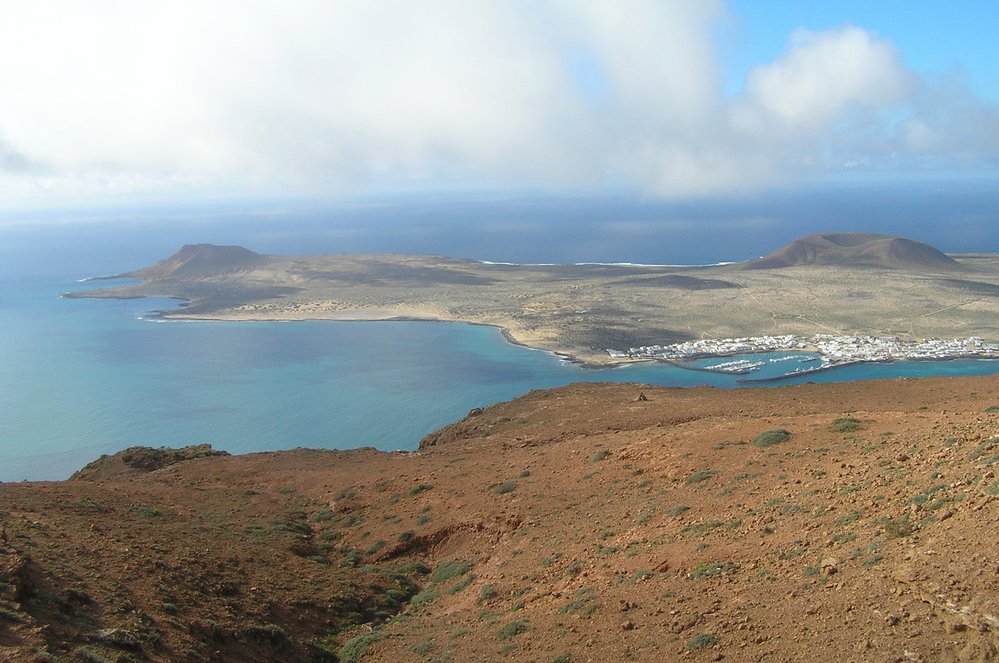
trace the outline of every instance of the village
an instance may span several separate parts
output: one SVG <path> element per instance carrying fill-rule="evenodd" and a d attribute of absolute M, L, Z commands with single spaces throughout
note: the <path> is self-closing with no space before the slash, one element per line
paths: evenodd
<path fill-rule="evenodd" d="M 685 361 L 708 357 L 780 351 L 804 351 L 819 353 L 824 366 L 867 361 L 929 360 L 943 360 L 965 358 L 999 359 L 999 344 L 987 342 L 979 337 L 962 338 L 947 340 L 936 338 L 917 340 L 907 340 L 894 336 L 859 336 L 824 334 L 817 334 L 809 338 L 792 335 L 783 335 L 719 339 L 703 339 L 673 344 L 642 346 L 621 351 L 611 349 L 606 351 L 612 358 L 655 359 L 673 361 Z"/>

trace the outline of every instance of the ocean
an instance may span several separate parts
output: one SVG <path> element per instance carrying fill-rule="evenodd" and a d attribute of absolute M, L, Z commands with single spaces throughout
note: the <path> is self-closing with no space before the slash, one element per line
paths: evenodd
<path fill-rule="evenodd" d="M 662 385 L 735 387 L 739 378 L 660 365 L 640 365 L 604 370 L 584 369 L 543 352 L 512 345 L 491 327 L 431 322 L 155 322 L 142 315 L 178 304 L 170 300 L 62 300 L 59 293 L 91 286 L 78 279 L 132 270 L 165 257 L 187 242 L 237 243 L 263 253 L 407 252 L 440 254 L 508 262 L 621 262 L 702 264 L 755 257 L 810 231 L 861 229 L 832 219 L 794 222 L 791 202 L 743 203 L 741 217 L 732 203 L 698 206 L 612 199 L 589 200 L 526 197 L 512 200 L 375 200 L 324 206 L 262 200 L 251 208 L 227 205 L 10 214 L 0 217 L 0 481 L 61 480 L 94 458 L 132 445 L 175 446 L 206 442 L 236 454 L 296 447 L 414 449 L 422 436 L 478 407 L 527 392 L 582 380 L 623 381 Z M 903 234 L 949 251 L 999 250 L 999 232 L 994 221 L 999 194 L 982 191 L 957 201 L 947 224 L 930 215 L 925 204 L 902 228 L 887 221 L 869 230 Z M 959 361 L 857 365 L 800 378 L 817 382 L 931 375 L 985 375 L 999 373 L 999 361 Z M 833 215 L 831 195 L 820 216 Z M 919 195 L 903 209 L 919 208 Z"/>

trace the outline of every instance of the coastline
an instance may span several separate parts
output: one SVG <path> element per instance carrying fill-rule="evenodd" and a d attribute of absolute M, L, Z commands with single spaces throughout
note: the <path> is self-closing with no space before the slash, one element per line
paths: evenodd
<path fill-rule="evenodd" d="M 305 321 L 380 322 L 396 321 L 452 323 L 491 327 L 498 329 L 504 340 L 512 345 L 536 351 L 545 352 L 583 369 L 594 370 L 620 368 L 636 364 L 661 363 L 689 371 L 717 374 L 729 374 L 712 368 L 693 366 L 685 362 L 664 358 L 628 358 L 624 360 L 607 356 L 606 360 L 594 350 L 587 354 L 592 358 L 584 358 L 568 350 L 543 347 L 518 338 L 510 327 L 496 322 L 476 321 L 456 318 L 394 313 L 382 310 L 376 311 L 342 313 L 331 316 L 300 315 L 296 316 L 224 315 L 219 316 L 203 315 L 184 315 L 181 309 L 181 314 L 162 311 L 148 317 L 159 320 L 237 322 L 301 322 Z M 996 357 L 964 356 L 929 358 L 862 360 L 845 360 L 793 373 L 760 378 L 744 377 L 737 380 L 739 384 L 749 385 L 779 382 L 860 364 L 891 364 L 904 361 L 927 362 L 952 361 L 962 359 L 971 359 L 987 361 L 999 361 Z M 708 353 L 691 356 L 690 360 L 741 356 L 749 353 Z M 773 350 L 774 353 L 792 353 L 800 350 Z"/>
<path fill-rule="evenodd" d="M 224 310 L 211 313 L 190 313 L 183 308 L 151 312 L 145 319 L 159 321 L 263 322 L 315 322 L 330 321 L 353 322 L 384 322 L 395 321 L 453 323 L 497 328 L 508 343 L 531 350 L 545 352 L 585 369 L 605 369 L 650 362 L 650 359 L 632 358 L 623 361 L 594 350 L 581 351 L 563 348 L 549 347 L 540 339 L 522 339 L 518 335 L 531 337 L 510 320 L 498 321 L 475 320 L 445 315 L 428 308 L 405 306 L 401 310 L 383 309 L 358 309 L 331 313 L 316 311 L 297 311 L 293 314 L 286 310 L 273 314 L 256 311 L 252 313 L 231 313 Z M 170 298 L 188 302 L 183 297 Z"/>
<path fill-rule="evenodd" d="M 613 356 L 601 349 L 558 346 L 542 333 L 533 333 L 510 317 L 489 316 L 493 319 L 475 319 L 456 315 L 437 306 L 415 304 L 398 304 L 382 307 L 353 307 L 331 300 L 290 307 L 275 307 L 263 311 L 257 303 L 207 312 L 192 312 L 188 308 L 193 302 L 182 296 L 138 294 L 95 290 L 60 294 L 66 298 L 136 299 L 154 296 L 181 301 L 177 309 L 152 311 L 142 318 L 152 321 L 278 322 L 315 321 L 350 321 L 367 322 L 390 321 L 443 322 L 495 327 L 507 343 L 532 350 L 545 352 L 581 368 L 593 370 L 619 368 L 637 364 L 662 363 L 689 371 L 728 374 L 708 367 L 693 366 L 686 362 L 702 359 L 741 356 L 748 352 L 709 352 L 692 355 L 681 360 L 656 357 Z M 973 355 L 960 356 L 838 360 L 825 356 L 816 347 L 809 347 L 806 351 L 815 352 L 833 363 L 790 374 L 757 378 L 743 377 L 737 381 L 746 385 L 778 382 L 846 366 L 865 363 L 893 363 L 899 361 L 948 361 L 958 359 L 996 360 L 996 357 Z M 121 278 L 125 275 L 91 277 L 85 281 Z M 774 349 L 773 352 L 795 352 L 801 349 Z"/>

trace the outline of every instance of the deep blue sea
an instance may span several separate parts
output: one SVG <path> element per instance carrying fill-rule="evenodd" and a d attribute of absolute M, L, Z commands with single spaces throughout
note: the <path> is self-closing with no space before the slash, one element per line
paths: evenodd
<path fill-rule="evenodd" d="M 854 210 L 862 220 L 832 223 L 832 193 L 808 224 L 798 219 L 810 200 L 746 201 L 697 207 L 607 199 L 433 200 L 389 200 L 322 206 L 263 201 L 251 208 L 223 205 L 180 208 L 160 205 L 142 209 L 0 215 L 0 481 L 62 479 L 97 456 L 137 444 L 176 446 L 204 442 L 238 453 L 299 447 L 413 449 L 423 435 L 466 414 L 471 408 L 514 397 L 529 390 L 584 380 L 628 381 L 677 386 L 737 386 L 737 378 L 651 364 L 604 370 L 585 370 L 549 354 L 511 345 L 492 327 L 426 322 L 306 322 L 280 323 L 156 322 L 140 318 L 144 313 L 177 305 L 163 300 L 62 300 L 59 293 L 84 287 L 77 279 L 138 268 L 171 254 L 185 242 L 237 243 L 263 253 L 420 252 L 512 262 L 633 262 L 698 264 L 755 257 L 810 231 L 863 229 L 903 234 L 950 251 L 999 250 L 999 193 L 975 190 L 932 216 L 919 190 L 893 207 L 872 192 L 867 209 L 853 197 L 838 213 Z M 999 362 L 953 361 L 854 366 L 809 376 L 800 381 L 840 381 L 902 376 L 996 374 Z M 871 224 L 871 213 L 889 220 Z M 909 210 L 906 221 L 890 219 Z"/>

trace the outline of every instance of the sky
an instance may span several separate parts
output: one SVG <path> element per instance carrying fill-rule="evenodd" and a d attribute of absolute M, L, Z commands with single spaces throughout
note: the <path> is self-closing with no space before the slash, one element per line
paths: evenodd
<path fill-rule="evenodd" d="M 12 208 L 273 196 L 336 198 L 383 192 L 521 191 L 568 192 L 628 191 L 651 199 L 688 200 L 790 188 L 823 179 L 980 178 L 999 180 L 999 4 L 993 0 L 822 1 L 760 0 L 428 0 L 413 3 L 394 0 L 170 0 L 0 0 L 0 207 Z"/>

